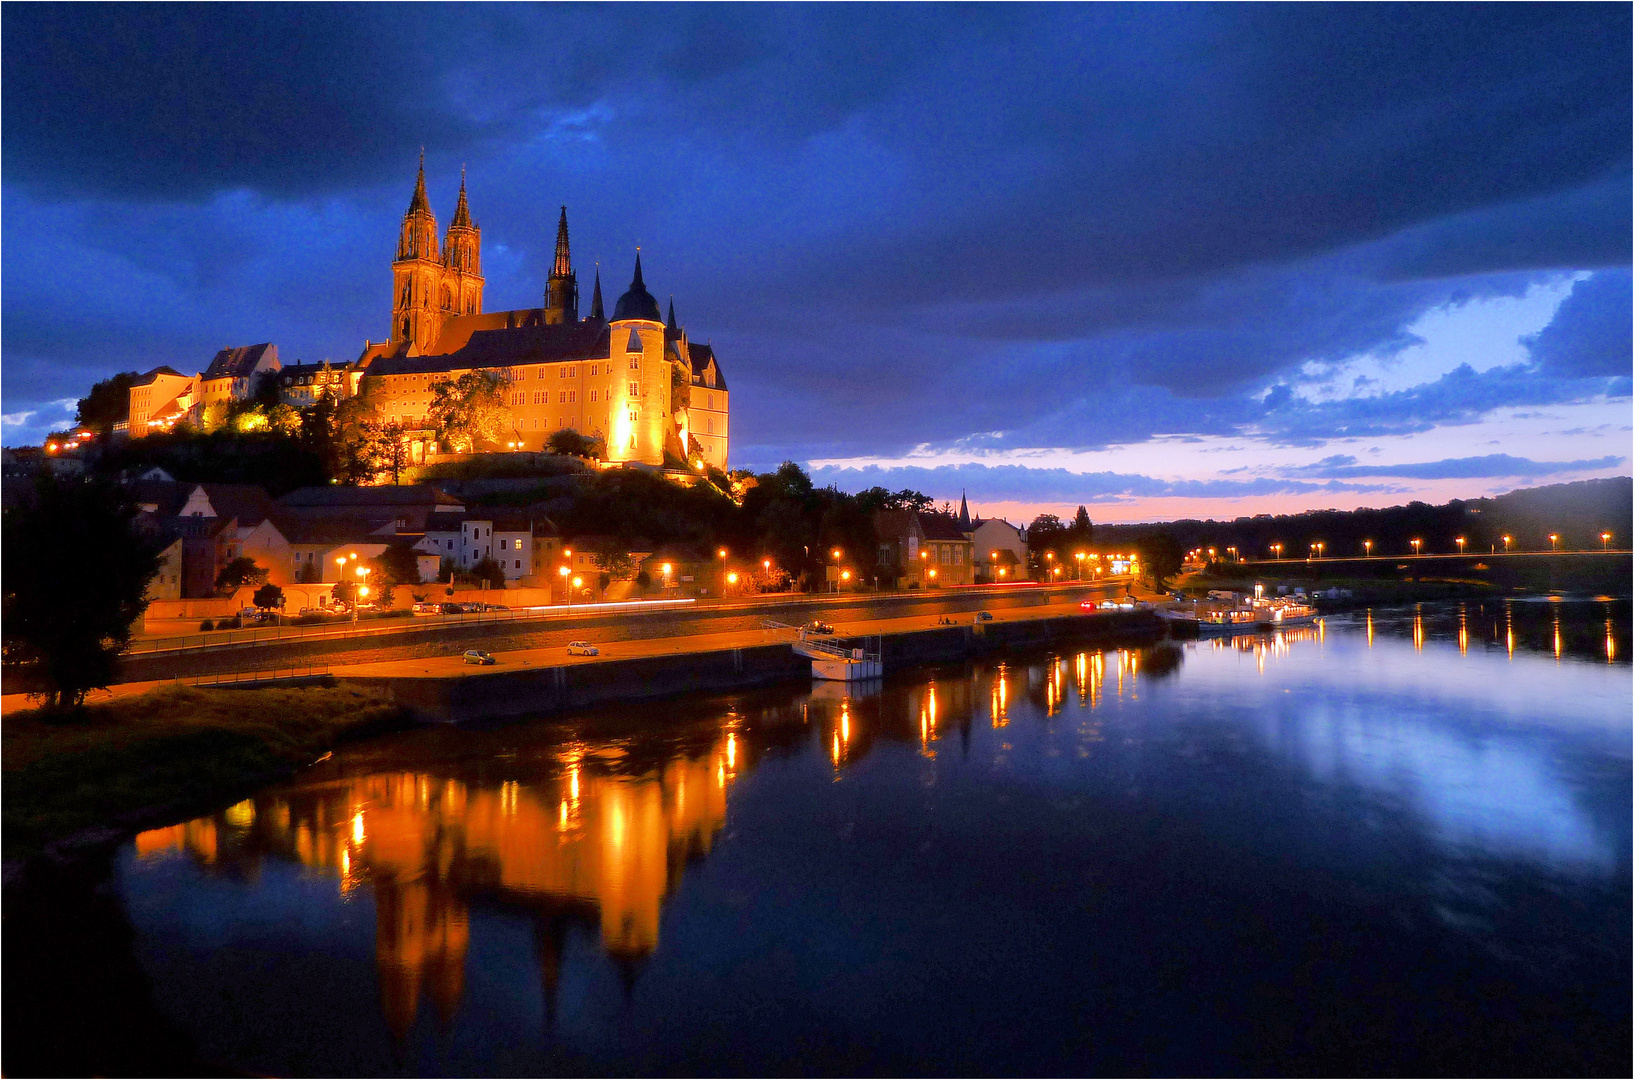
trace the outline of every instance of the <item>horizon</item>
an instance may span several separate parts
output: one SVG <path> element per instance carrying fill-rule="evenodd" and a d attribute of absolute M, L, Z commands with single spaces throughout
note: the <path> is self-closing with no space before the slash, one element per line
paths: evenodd
<path fill-rule="evenodd" d="M 218 348 L 271 340 L 286 360 L 347 362 L 389 332 L 391 252 L 423 145 L 431 207 L 445 226 L 463 175 L 485 243 L 486 311 L 538 307 L 550 268 L 558 207 L 566 204 L 583 294 L 599 267 L 608 299 L 619 294 L 639 247 L 648 283 L 696 341 L 711 341 L 732 394 L 732 467 L 766 471 L 792 459 L 820 486 L 910 488 L 1020 522 L 1085 506 L 1097 524 L 1136 524 L 1492 497 L 1513 490 L 1627 475 L 1634 452 L 1634 283 L 1628 7 L 994 7 L 722 8 L 82 8 L 42 5 L 9 10 L 0 40 L 6 67 L 1 442 L 27 445 L 72 421 L 75 400 L 118 370 L 201 370 Z M 363 79 L 357 57 L 395 54 L 402 77 Z M 273 62 L 284 75 L 276 88 L 241 74 Z M 572 63 L 532 63 L 539 39 Z M 634 53 L 615 44 L 638 32 L 654 47 Z"/>

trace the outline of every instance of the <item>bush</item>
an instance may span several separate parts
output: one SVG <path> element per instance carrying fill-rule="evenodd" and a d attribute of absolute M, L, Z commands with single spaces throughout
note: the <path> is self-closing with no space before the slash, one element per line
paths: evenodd
<path fill-rule="evenodd" d="M 205 632 L 215 630 L 215 623 L 210 619 L 203 619 L 199 626 L 199 630 Z"/>
<path fill-rule="evenodd" d="M 235 616 L 225 619 L 219 620 L 217 624 L 217 629 L 238 629 L 242 627 L 242 620 L 239 616 Z"/>

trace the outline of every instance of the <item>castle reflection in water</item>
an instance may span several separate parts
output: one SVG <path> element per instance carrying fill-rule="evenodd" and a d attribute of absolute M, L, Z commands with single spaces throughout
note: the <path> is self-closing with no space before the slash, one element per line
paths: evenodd
<path fill-rule="evenodd" d="M 576 926 L 599 936 L 600 947 L 631 979 L 658 945 L 663 902 L 678 888 L 687 864 L 708 854 L 727 817 L 730 791 L 763 755 L 815 739 L 837 773 L 863 759 L 880 740 L 913 747 L 925 757 L 969 747 L 972 724 L 1007 727 L 1016 701 L 1029 702 L 1028 714 L 1052 718 L 1071 705 L 1089 713 L 1179 669 L 1185 653 L 1165 643 L 1149 649 L 1086 651 L 1031 662 L 928 671 L 901 684 L 855 688 L 820 685 L 808 693 L 770 692 L 731 702 L 691 719 L 667 716 L 634 737 L 596 739 L 566 727 L 519 724 L 497 731 L 454 731 L 426 737 L 452 739 L 459 753 L 414 752 L 388 740 L 338 755 L 295 781 L 206 817 L 138 835 L 134 847 L 143 861 L 184 854 L 213 873 L 253 877 L 265 859 L 292 862 L 334 878 L 342 894 L 374 899 L 380 997 L 388 1028 L 402 1039 L 428 999 L 445 1024 L 451 1022 L 462 998 L 473 903 L 524 913 L 532 918 L 547 1009 L 553 1008 L 567 935 Z M 1475 625 L 1490 648 L 1514 649 L 1519 636 L 1537 651 L 1560 650 L 1560 631 L 1532 615 L 1529 635 L 1517 634 L 1513 617 L 1459 610 L 1456 640 L 1464 653 Z M 1194 648 L 1252 653 L 1260 669 L 1301 645 L 1321 645 L 1327 630 L 1321 621 L 1313 627 L 1197 643 Z M 1385 623 L 1368 612 L 1355 625 L 1371 647 L 1375 633 L 1389 633 L 1422 647 L 1426 632 L 1422 617 L 1404 613 Z M 1604 656 L 1621 660 L 1608 622 Z M 1080 730 L 1094 742 L 1099 724 L 1089 715 Z"/>

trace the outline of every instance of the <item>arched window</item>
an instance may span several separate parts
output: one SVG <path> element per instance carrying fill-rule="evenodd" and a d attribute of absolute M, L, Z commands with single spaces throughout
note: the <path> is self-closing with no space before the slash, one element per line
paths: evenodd
<path fill-rule="evenodd" d="M 452 310 L 454 305 L 451 291 L 447 285 L 443 285 L 441 292 L 441 306 L 443 310 Z"/>

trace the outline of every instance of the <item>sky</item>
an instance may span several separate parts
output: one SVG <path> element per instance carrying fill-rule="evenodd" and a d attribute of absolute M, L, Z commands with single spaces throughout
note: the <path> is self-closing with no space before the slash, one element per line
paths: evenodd
<path fill-rule="evenodd" d="M 712 342 L 732 391 L 733 467 L 803 463 L 821 485 L 909 487 L 1014 520 L 1086 505 L 1097 522 L 1231 516 L 1470 497 L 1630 471 L 1634 319 L 1631 313 L 1631 93 L 1629 5 L 535 6 L 10 5 L 0 26 L 0 440 L 18 446 L 66 423 L 91 383 L 121 370 L 201 370 L 220 347 L 273 340 L 284 359 L 349 361 L 388 333 L 391 259 L 421 150 L 440 226 L 451 217 L 462 167 L 482 237 L 488 311 L 541 305 L 560 205 L 567 205 L 582 293 L 600 267 L 609 304 L 627 285 L 637 245 L 648 285 L 697 339 Z"/>

